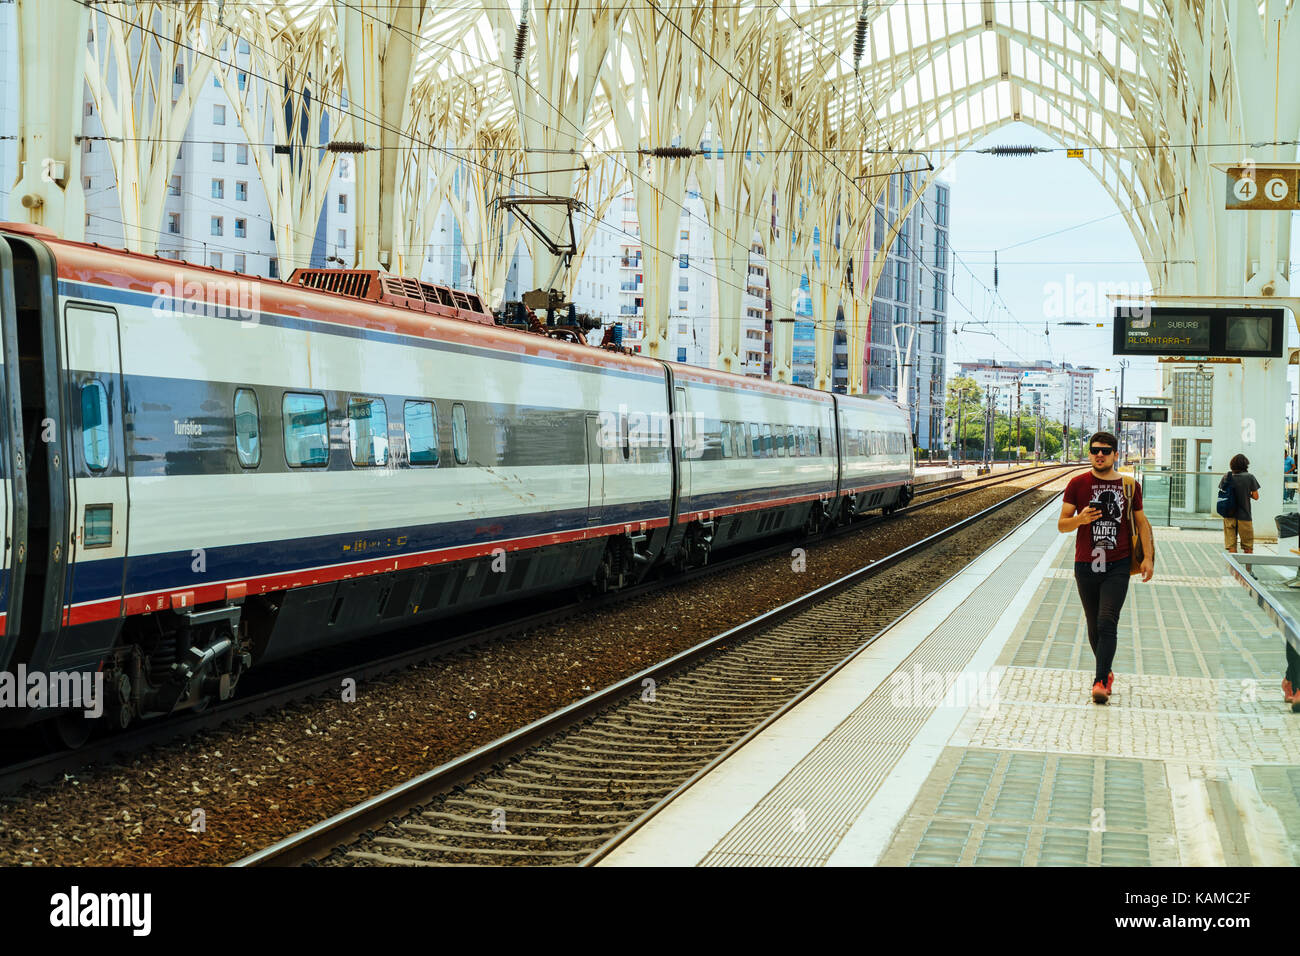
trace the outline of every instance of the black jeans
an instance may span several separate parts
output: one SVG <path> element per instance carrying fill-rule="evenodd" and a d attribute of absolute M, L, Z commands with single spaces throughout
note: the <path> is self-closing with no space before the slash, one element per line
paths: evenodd
<path fill-rule="evenodd" d="M 1289 641 L 1283 638 L 1287 664 L 1285 676 L 1291 683 L 1293 690 L 1300 686 L 1300 653 L 1293 649 Z"/>
<path fill-rule="evenodd" d="M 1126 556 L 1110 564 L 1103 572 L 1093 572 L 1090 562 L 1075 562 L 1075 577 L 1078 590 L 1084 609 L 1090 644 L 1096 658 L 1095 681 L 1106 682 L 1116 652 L 1118 623 L 1129 585 L 1130 559 Z"/>

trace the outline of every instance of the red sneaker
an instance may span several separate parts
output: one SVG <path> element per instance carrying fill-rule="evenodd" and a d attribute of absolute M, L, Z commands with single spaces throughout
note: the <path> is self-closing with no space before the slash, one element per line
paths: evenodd
<path fill-rule="evenodd" d="M 1108 673 L 1108 677 L 1106 683 L 1106 688 L 1109 693 L 1113 693 L 1114 675 L 1113 671 Z"/>
<path fill-rule="evenodd" d="M 1107 684 L 1097 680 L 1092 687 L 1092 698 L 1094 703 L 1101 704 L 1107 703 L 1110 695 Z"/>
<path fill-rule="evenodd" d="M 1282 689 L 1284 693 L 1284 701 L 1288 703 L 1292 703 L 1294 696 L 1294 690 L 1288 679 L 1284 679 L 1282 683 Z"/>

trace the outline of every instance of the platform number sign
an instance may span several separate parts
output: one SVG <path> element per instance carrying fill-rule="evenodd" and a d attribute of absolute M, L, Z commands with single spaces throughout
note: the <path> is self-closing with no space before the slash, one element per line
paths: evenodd
<path fill-rule="evenodd" d="M 1230 210 L 1300 210 L 1300 197 L 1297 190 L 1299 170 L 1293 168 L 1258 166 L 1251 163 L 1227 168 L 1228 175 L 1226 208 Z"/>

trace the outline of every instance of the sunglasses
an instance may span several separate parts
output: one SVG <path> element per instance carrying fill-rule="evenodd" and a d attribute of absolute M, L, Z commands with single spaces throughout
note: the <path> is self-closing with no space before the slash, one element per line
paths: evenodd
<path fill-rule="evenodd" d="M 1114 453 L 1114 448 L 1109 446 L 1092 446 L 1088 449 L 1091 455 L 1096 455 L 1100 454 L 1107 455 Z"/>

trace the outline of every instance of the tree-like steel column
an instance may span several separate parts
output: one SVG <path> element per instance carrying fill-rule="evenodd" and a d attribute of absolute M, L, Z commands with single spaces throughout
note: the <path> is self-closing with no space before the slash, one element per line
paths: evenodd
<path fill-rule="evenodd" d="M 205 24 L 202 6 L 149 3 L 133 7 L 122 4 L 97 10 L 90 22 L 90 39 L 85 56 L 86 81 L 99 113 L 118 180 L 124 246 L 135 253 L 156 250 L 171 172 L 199 96 L 212 73 L 214 57 L 233 53 L 234 40 L 223 26 Z"/>

